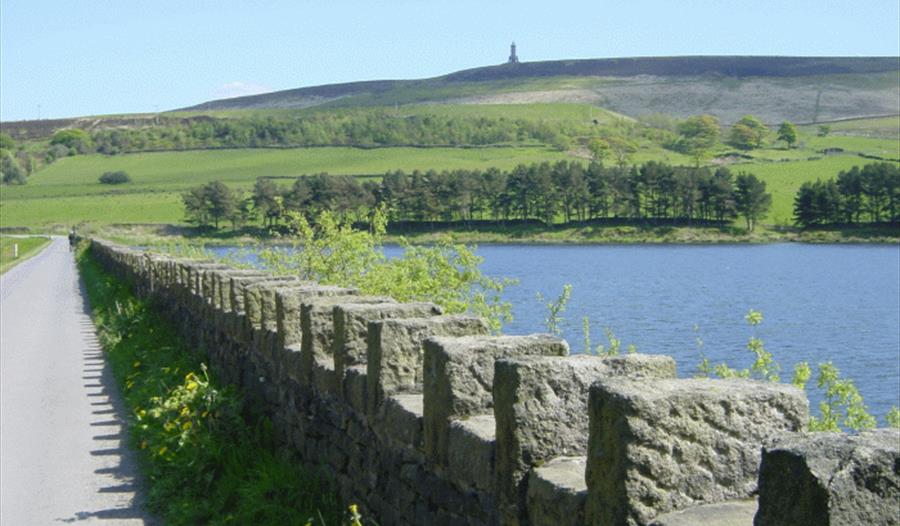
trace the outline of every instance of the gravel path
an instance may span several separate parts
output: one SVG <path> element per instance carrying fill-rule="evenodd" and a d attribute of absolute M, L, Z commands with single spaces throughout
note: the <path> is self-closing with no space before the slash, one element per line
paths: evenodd
<path fill-rule="evenodd" d="M 62 523 L 147 525 L 154 523 L 143 510 L 137 493 L 136 464 L 133 454 L 127 447 L 124 427 L 119 415 L 123 414 L 110 369 L 99 347 L 77 271 L 66 238 L 56 237 L 42 253 L 15 267 L 0 277 L 0 525 L 45 525 Z"/>

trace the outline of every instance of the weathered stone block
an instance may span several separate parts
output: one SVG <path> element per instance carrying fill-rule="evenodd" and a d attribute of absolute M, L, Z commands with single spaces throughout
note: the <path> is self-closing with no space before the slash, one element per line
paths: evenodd
<path fill-rule="evenodd" d="M 273 286 L 264 287 L 261 291 L 262 296 L 261 307 L 261 325 L 276 332 L 278 325 L 277 314 L 278 316 L 277 294 L 279 291 L 292 289 L 296 290 L 318 285 L 310 281 L 297 280 L 295 281 L 288 281 L 283 284 L 280 283 Z M 297 323 L 299 326 L 299 311 L 297 314 Z"/>
<path fill-rule="evenodd" d="M 356 289 L 314 284 L 300 286 L 280 287 L 275 290 L 276 326 L 279 337 L 279 345 L 284 346 L 302 342 L 301 319 L 301 306 L 303 302 L 311 298 L 353 295 L 359 294 Z"/>
<path fill-rule="evenodd" d="M 218 299 L 215 296 L 215 286 L 216 276 L 223 272 L 228 272 L 229 267 L 223 265 L 222 267 L 204 269 L 200 274 L 199 292 L 209 306 L 215 308 Z"/>
<path fill-rule="evenodd" d="M 362 304 L 367 303 L 397 303 L 392 299 L 387 297 L 369 296 L 319 296 L 311 297 L 301 303 L 301 375 L 303 380 L 308 383 L 312 380 L 312 369 L 314 362 L 329 361 L 329 370 L 334 371 L 334 358 L 332 354 L 332 349 L 334 337 L 334 306 L 344 303 Z M 328 390 L 336 389 L 337 385 L 331 385 Z"/>
<path fill-rule="evenodd" d="M 343 385 L 343 396 L 345 401 L 355 410 L 361 415 L 365 414 L 366 406 L 366 393 L 367 376 L 365 366 L 349 366 L 345 371 Z"/>
<path fill-rule="evenodd" d="M 244 296 L 244 290 L 250 285 L 265 281 L 272 276 L 266 275 L 261 276 L 241 275 L 231 275 L 229 279 L 230 293 L 229 291 L 230 301 L 230 310 L 235 313 L 242 314 L 246 313 L 246 308 Z"/>
<path fill-rule="evenodd" d="M 451 420 L 491 412 L 493 404 L 491 391 L 494 373 L 494 359 L 526 355 L 550 355 L 563 356 L 568 354 L 568 345 L 564 340 L 548 335 L 531 335 L 527 336 L 505 336 L 434 337 L 424 340 L 424 401 L 425 405 L 424 436 L 425 451 L 430 460 L 440 465 L 445 465 L 447 457 L 447 437 Z"/>
<path fill-rule="evenodd" d="M 283 347 L 285 351 L 284 354 L 284 370 L 286 377 L 300 385 L 300 371 L 301 343 L 294 343 Z"/>
<path fill-rule="evenodd" d="M 264 320 L 264 312 L 267 307 L 274 313 L 275 307 L 275 299 L 274 288 L 288 284 L 303 284 L 298 278 L 291 276 L 271 276 L 266 279 L 247 284 L 243 289 L 244 303 L 244 311 L 249 321 L 254 328 L 262 328 Z"/>
<path fill-rule="evenodd" d="M 442 310 L 434 303 L 415 303 L 369 304 L 355 304 L 347 303 L 335 305 L 333 314 L 334 318 L 334 335 L 332 352 L 335 362 L 335 371 L 339 381 L 343 376 L 346 369 L 351 366 L 366 364 L 367 339 L 369 322 L 391 318 L 411 318 L 435 316 L 442 314 Z"/>
<path fill-rule="evenodd" d="M 759 509 L 753 522 L 757 526 L 792 525 L 900 525 L 900 430 L 880 429 L 853 435 L 837 433 L 788 434 L 777 438 L 763 450 L 759 479 Z"/>
<path fill-rule="evenodd" d="M 165 272 L 167 267 L 172 260 L 170 257 L 158 254 L 147 254 L 148 266 L 147 278 L 148 282 L 148 287 L 151 293 L 156 293 L 167 286 L 165 276 Z"/>
<path fill-rule="evenodd" d="M 218 297 L 217 302 L 218 308 L 224 311 L 232 312 L 231 277 L 263 278 L 269 275 L 260 271 L 250 270 L 246 270 L 230 269 L 216 274 L 214 278 L 217 282 L 215 285 Z"/>
<path fill-rule="evenodd" d="M 757 503 L 755 499 L 742 500 L 702 505 L 661 515 L 653 520 L 650 526 L 696 526 L 700 525 L 721 526 L 752 526 L 754 515 L 757 509 Z"/>
<path fill-rule="evenodd" d="M 803 429 L 808 419 L 808 402 L 802 391 L 792 386 L 775 383 L 732 379 L 638 380 L 619 378 L 605 378 L 591 386 L 589 402 L 590 429 L 587 474 L 589 493 L 586 512 L 587 523 L 644 525 L 660 514 L 701 504 L 748 498 L 755 491 L 762 443 L 779 433 Z"/>
<path fill-rule="evenodd" d="M 395 394 L 387 397 L 379 407 L 378 416 L 375 420 L 375 428 L 377 432 L 394 440 L 420 450 L 422 446 L 423 395 L 419 394 Z"/>
<path fill-rule="evenodd" d="M 530 526 L 581 526 L 585 524 L 584 515 L 584 508 L 587 496 L 587 487 L 585 480 L 586 457 L 579 456 L 575 457 L 561 457 L 552 459 L 531 471 L 529 477 L 527 496 L 527 515 Z"/>
<path fill-rule="evenodd" d="M 676 378 L 675 360 L 667 356 L 630 354 L 614 357 L 601 357 L 586 355 L 559 357 L 531 356 L 496 360 L 493 387 L 494 412 L 497 423 L 497 489 L 505 524 L 517 524 L 525 519 L 525 503 L 527 488 L 527 475 L 530 468 L 558 456 L 587 455 L 589 421 L 588 416 L 588 391 L 594 382 L 603 378 L 622 376 L 637 378 Z"/>
<path fill-rule="evenodd" d="M 403 391 L 418 391 L 422 390 L 423 364 L 423 340 L 431 336 L 450 336 L 485 335 L 489 332 L 486 325 L 481 319 L 473 317 L 454 315 L 452 316 L 436 316 L 425 318 L 377 320 L 369 323 L 367 349 L 368 397 L 369 415 L 375 415 L 379 404 L 390 394 Z"/>
<path fill-rule="evenodd" d="M 495 457 L 495 421 L 493 415 L 476 415 L 460 420 L 455 420 L 450 423 L 448 434 L 448 451 L 446 469 L 447 476 L 459 487 L 463 489 L 473 488 L 478 490 L 489 491 L 493 488 Z"/>
<path fill-rule="evenodd" d="M 202 275 L 207 270 L 224 270 L 228 268 L 227 265 L 219 264 L 211 261 L 203 260 L 192 261 L 185 265 L 186 275 L 186 287 L 191 294 L 198 295 L 201 293 L 202 285 Z"/>

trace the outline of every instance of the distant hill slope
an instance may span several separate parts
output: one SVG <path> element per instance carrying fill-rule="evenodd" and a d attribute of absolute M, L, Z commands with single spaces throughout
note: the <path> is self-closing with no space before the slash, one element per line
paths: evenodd
<path fill-rule="evenodd" d="M 316 86 L 208 102 L 184 109 L 188 111 L 371 106 L 434 103 L 474 104 L 509 104 L 539 102 L 571 102 L 590 103 L 631 116 L 660 113 L 682 116 L 703 113 L 715 114 L 727 124 L 750 112 L 773 124 L 785 119 L 805 123 L 900 113 L 900 57 L 739 57 L 709 56 L 705 57 L 654 57 L 530 62 L 473 68 L 430 79 L 410 80 L 385 80 Z"/>
<path fill-rule="evenodd" d="M 716 75 L 732 77 L 784 77 L 886 72 L 900 70 L 900 57 L 791 57 L 769 56 L 684 56 L 680 57 L 643 57 L 530 62 L 483 67 L 456 72 L 441 78 L 452 81 L 470 80 L 491 80 L 528 77 L 569 76 L 631 77 L 641 75 L 666 76 L 685 76 Z"/>

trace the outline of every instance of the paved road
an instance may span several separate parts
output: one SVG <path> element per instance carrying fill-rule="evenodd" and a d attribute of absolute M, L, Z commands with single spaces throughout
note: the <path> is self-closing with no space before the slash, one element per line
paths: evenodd
<path fill-rule="evenodd" d="M 142 510 L 137 490 L 135 459 L 128 449 L 123 426 L 118 415 L 122 414 L 111 373 L 98 344 L 67 240 L 57 236 L 42 253 L 10 270 L 0 278 L 0 525 L 46 525 L 63 523 L 144 525 L 153 523 Z"/>

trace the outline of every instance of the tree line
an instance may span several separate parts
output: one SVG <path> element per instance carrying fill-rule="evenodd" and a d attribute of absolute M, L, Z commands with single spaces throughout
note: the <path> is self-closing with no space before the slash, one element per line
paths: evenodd
<path fill-rule="evenodd" d="M 317 146 L 352 146 L 369 147 L 404 146 L 479 146 L 532 141 L 547 144 L 555 144 L 578 132 L 571 124 L 541 120 L 433 115 L 401 115 L 389 110 L 371 110 L 313 113 L 287 117 L 243 117 L 239 119 L 198 118 L 149 127 L 98 130 L 91 133 L 90 138 L 94 148 L 98 153 L 111 154 L 155 150 L 181 150 L 215 148 L 304 147 Z"/>
<path fill-rule="evenodd" d="M 797 192 L 794 201 L 794 218 L 797 225 L 806 228 L 814 225 L 900 222 L 900 169 L 896 163 L 880 162 L 867 164 L 862 167 L 855 166 L 848 170 L 839 172 L 837 178 L 804 183 Z"/>
<path fill-rule="evenodd" d="M 312 221 L 322 210 L 329 210 L 346 220 L 364 221 L 376 207 L 384 206 L 391 222 L 539 221 L 547 225 L 605 219 L 647 222 L 724 223 L 743 215 L 749 230 L 769 211 L 771 199 L 764 182 L 747 173 L 734 174 L 727 168 L 683 167 L 652 161 L 633 167 L 608 167 L 596 161 L 586 166 L 578 161 L 521 165 L 509 171 L 492 168 L 486 170 L 414 171 L 408 174 L 401 170 L 386 173 L 379 182 L 372 180 L 361 181 L 355 177 L 320 174 L 298 178 L 289 186 L 278 185 L 273 179 L 259 177 L 250 196 L 231 191 L 220 181 L 192 189 L 184 195 L 186 216 L 193 222 L 218 226 L 219 220 L 229 220 L 236 225 L 257 217 L 267 226 L 276 226 L 286 211 L 300 212 Z"/>

